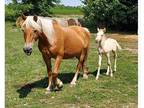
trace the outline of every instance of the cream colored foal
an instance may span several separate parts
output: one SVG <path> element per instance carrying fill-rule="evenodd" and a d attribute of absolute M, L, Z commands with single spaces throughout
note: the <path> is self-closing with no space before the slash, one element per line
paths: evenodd
<path fill-rule="evenodd" d="M 109 73 L 112 78 L 113 76 L 113 72 L 111 67 L 110 54 L 111 50 L 114 55 L 114 71 L 116 71 L 117 54 L 117 49 L 121 50 L 121 47 L 116 40 L 109 38 L 106 37 L 104 33 L 105 33 L 106 29 L 104 28 L 105 29 L 101 29 L 97 28 L 98 32 L 96 37 L 95 39 L 97 43 L 98 41 L 98 52 L 99 56 L 98 69 L 96 77 L 96 80 L 98 80 L 100 73 L 101 64 L 102 60 L 102 55 L 105 54 L 107 58 L 107 63 L 108 65 L 106 75 L 109 75 Z"/>

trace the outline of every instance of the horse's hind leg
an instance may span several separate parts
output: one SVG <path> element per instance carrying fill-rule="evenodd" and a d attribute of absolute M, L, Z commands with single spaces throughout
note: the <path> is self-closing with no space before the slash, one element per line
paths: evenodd
<path fill-rule="evenodd" d="M 79 58 L 79 63 L 78 61 L 76 72 L 70 84 L 73 86 L 74 85 L 76 85 L 77 78 L 80 70 L 81 69 L 84 62 L 85 54 L 84 56 L 84 52 L 83 50 Z"/>
<path fill-rule="evenodd" d="M 80 70 L 82 66 L 82 63 L 79 61 L 77 65 L 76 73 L 75 74 L 70 84 L 72 85 L 70 86 L 76 85 L 77 78 Z"/>
<path fill-rule="evenodd" d="M 88 77 L 88 68 L 85 63 L 86 63 L 88 52 L 87 48 L 86 50 L 83 62 L 82 63 L 83 76 L 84 79 L 87 79 Z"/>

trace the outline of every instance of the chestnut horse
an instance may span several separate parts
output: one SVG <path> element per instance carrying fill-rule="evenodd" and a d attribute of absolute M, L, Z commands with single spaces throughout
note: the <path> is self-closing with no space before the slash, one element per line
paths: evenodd
<path fill-rule="evenodd" d="M 59 79 L 58 78 L 58 72 L 60 64 L 62 60 L 63 59 L 67 59 L 76 57 L 78 60 L 77 69 L 76 67 L 76 72 L 71 82 L 71 85 L 75 85 L 77 80 L 78 75 L 81 68 L 82 68 L 84 72 L 83 75 L 84 78 L 88 78 L 87 74 L 88 72 L 88 70 L 85 63 L 88 53 L 89 46 L 90 40 L 90 33 L 87 28 L 80 27 L 78 26 L 62 27 L 56 20 L 49 19 L 43 18 L 45 17 L 31 16 L 26 16 L 22 15 L 21 18 L 22 19 L 23 19 L 21 26 L 21 28 L 24 34 L 24 38 L 25 44 L 23 49 L 24 51 L 27 55 L 31 55 L 32 51 L 32 43 L 38 40 L 38 47 L 42 55 L 47 67 L 48 77 L 48 87 L 46 88 L 49 92 L 55 88 L 53 87 L 62 88 L 63 84 L 61 80 Z M 54 69 L 52 73 L 51 64 L 51 58 L 54 58 L 55 60 Z"/>

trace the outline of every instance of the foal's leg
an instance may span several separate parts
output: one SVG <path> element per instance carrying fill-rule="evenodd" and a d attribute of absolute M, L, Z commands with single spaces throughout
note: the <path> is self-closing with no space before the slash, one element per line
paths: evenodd
<path fill-rule="evenodd" d="M 110 55 L 108 54 L 106 54 L 107 60 L 107 70 L 106 75 L 109 75 L 110 70 L 109 61 Z"/>
<path fill-rule="evenodd" d="M 98 65 L 98 69 L 96 77 L 96 80 L 98 80 L 100 73 L 101 64 L 102 60 L 102 54 L 99 54 L 99 60 Z"/>
<path fill-rule="evenodd" d="M 115 51 L 113 51 L 114 55 L 114 71 L 116 71 L 117 65 L 116 67 L 117 61 L 117 52 Z"/>
<path fill-rule="evenodd" d="M 110 76 L 113 77 L 113 72 L 112 71 L 110 58 L 110 53 L 107 53 L 106 55 L 108 63 L 109 68 L 108 69 L 110 72 Z M 109 74 L 109 73 L 108 72 L 108 74 Z"/>
<path fill-rule="evenodd" d="M 55 62 L 54 66 L 54 70 L 52 74 L 52 80 L 55 85 L 56 83 L 56 85 L 59 89 L 62 88 L 63 84 L 61 80 L 57 78 L 58 76 L 58 71 L 61 61 L 63 57 L 61 56 L 57 56 Z"/>

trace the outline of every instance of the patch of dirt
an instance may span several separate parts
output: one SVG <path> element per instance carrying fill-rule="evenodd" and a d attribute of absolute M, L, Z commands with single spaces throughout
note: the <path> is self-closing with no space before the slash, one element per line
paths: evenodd
<path fill-rule="evenodd" d="M 110 34 L 105 34 L 111 38 L 118 40 L 116 41 L 125 42 L 138 42 L 138 35 L 134 35 L 122 34 L 117 33 L 114 33 Z"/>

